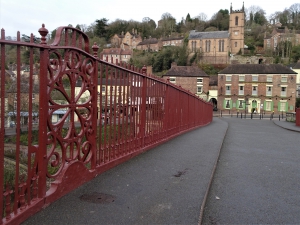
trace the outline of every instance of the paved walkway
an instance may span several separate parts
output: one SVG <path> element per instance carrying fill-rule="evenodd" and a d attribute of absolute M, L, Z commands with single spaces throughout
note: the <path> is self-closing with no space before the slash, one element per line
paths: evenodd
<path fill-rule="evenodd" d="M 215 117 L 212 123 L 205 127 L 194 130 L 178 137 L 130 160 L 102 174 L 53 203 L 23 223 L 25 225 L 50 225 L 71 224 L 75 225 L 88 224 L 126 224 L 200 224 L 203 216 L 204 205 L 209 192 L 209 188 L 214 174 L 228 126 L 226 119 Z M 272 120 L 275 124 L 283 128 L 300 131 L 293 123 Z"/>
<path fill-rule="evenodd" d="M 256 120 L 246 119 L 240 120 L 228 117 L 223 119 L 229 126 L 219 159 L 218 164 L 207 200 L 204 212 L 203 224 L 211 225 L 222 224 L 300 224 L 300 188 L 299 190 L 300 170 L 299 157 L 300 153 L 299 142 L 299 130 L 293 123 L 276 120 Z M 298 131 L 293 132 L 289 130 Z"/>
<path fill-rule="evenodd" d="M 204 202 L 222 144 L 228 127 L 227 123 L 216 117 L 210 125 L 195 130 L 175 138 L 104 173 L 60 199 L 27 220 L 22 224 L 31 225 L 53 224 L 58 225 L 71 224 L 75 225 L 88 224 L 117 224 L 129 224 L 198 224 L 201 212 L 201 206 Z M 105 199 L 107 203 L 103 203 L 100 198 Z"/>

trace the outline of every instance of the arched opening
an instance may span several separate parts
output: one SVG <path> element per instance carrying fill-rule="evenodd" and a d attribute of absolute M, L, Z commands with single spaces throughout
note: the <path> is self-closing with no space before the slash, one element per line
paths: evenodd
<path fill-rule="evenodd" d="M 257 106 L 257 102 L 258 101 L 254 100 L 252 102 L 252 107 L 251 112 L 254 113 L 258 112 Z"/>
<path fill-rule="evenodd" d="M 235 19 L 235 24 L 237 27 L 238 23 L 238 16 L 236 16 Z"/>
<path fill-rule="evenodd" d="M 212 98 L 208 101 L 211 102 L 213 105 L 213 111 L 217 111 L 218 110 L 217 105 L 217 100 L 214 98 Z"/>
<path fill-rule="evenodd" d="M 259 60 L 259 64 L 262 64 L 263 60 L 261 57 Z"/>

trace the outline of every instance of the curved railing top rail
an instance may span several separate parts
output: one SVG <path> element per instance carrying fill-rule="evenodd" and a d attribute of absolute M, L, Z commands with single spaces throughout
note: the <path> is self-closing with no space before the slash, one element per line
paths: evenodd
<path fill-rule="evenodd" d="M 59 45 L 62 40 L 63 35 L 65 35 L 64 40 L 65 41 L 64 45 L 67 46 L 78 47 L 78 48 L 83 50 L 88 53 L 90 53 L 89 48 L 89 39 L 87 35 L 85 33 L 78 29 L 71 27 L 66 26 L 62 26 L 57 28 L 55 37 L 53 43 L 50 45 L 55 46 L 59 46 Z M 69 37 L 71 37 L 71 42 L 69 42 Z"/>

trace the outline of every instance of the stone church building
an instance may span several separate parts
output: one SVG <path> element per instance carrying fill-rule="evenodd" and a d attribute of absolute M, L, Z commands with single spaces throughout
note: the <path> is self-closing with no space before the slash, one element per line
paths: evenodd
<path fill-rule="evenodd" d="M 188 48 L 190 52 L 190 57 L 197 53 L 200 57 L 200 61 L 205 63 L 216 64 L 227 64 L 230 60 L 230 56 L 239 53 L 243 54 L 244 46 L 244 29 L 245 19 L 244 3 L 241 10 L 232 10 L 232 4 L 230 8 L 229 30 L 227 31 L 196 32 L 195 30 L 190 32 L 189 37 Z"/>

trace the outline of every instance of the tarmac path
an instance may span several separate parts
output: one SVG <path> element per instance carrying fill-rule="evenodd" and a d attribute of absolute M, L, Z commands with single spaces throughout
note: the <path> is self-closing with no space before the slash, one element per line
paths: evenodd
<path fill-rule="evenodd" d="M 234 118 L 225 118 L 222 120 L 228 122 L 229 126 L 221 152 L 219 160 L 204 211 L 204 216 L 201 224 L 300 224 L 300 165 L 299 161 L 300 153 L 300 133 L 295 132 L 284 129 L 277 126 L 270 120 L 245 120 Z"/>

